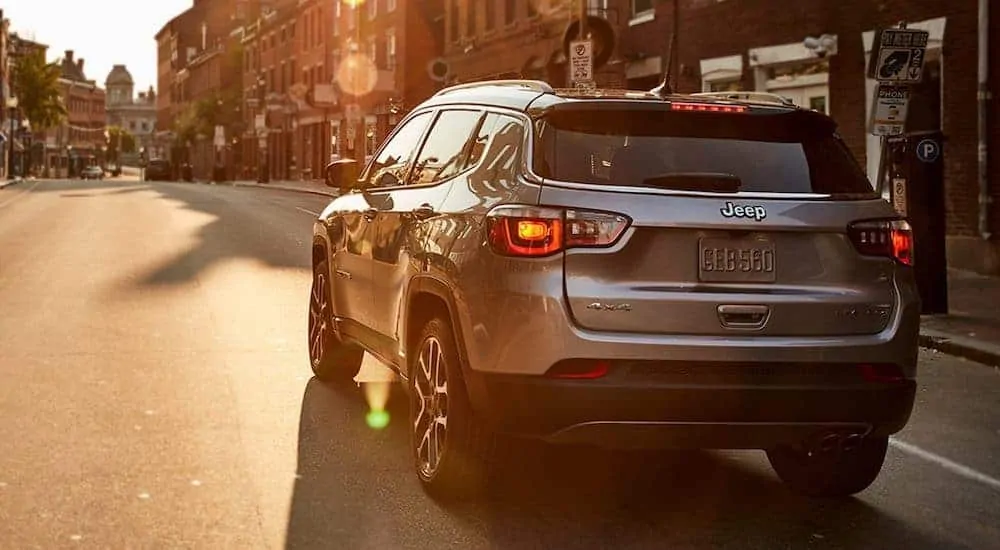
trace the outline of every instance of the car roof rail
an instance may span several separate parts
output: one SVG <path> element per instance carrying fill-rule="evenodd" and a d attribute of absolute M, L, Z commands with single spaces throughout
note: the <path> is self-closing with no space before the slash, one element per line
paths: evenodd
<path fill-rule="evenodd" d="M 795 105 L 791 99 L 774 93 L 753 91 L 718 91 L 716 92 L 701 92 L 689 94 L 694 97 L 705 97 L 719 99 L 760 103 L 766 103 L 777 104 L 785 106 L 794 107 Z"/>
<path fill-rule="evenodd" d="M 489 80 L 469 82 L 455 85 L 445 88 L 437 92 L 434 97 L 439 96 L 455 91 L 494 86 L 517 87 L 529 89 L 541 93 L 555 93 L 553 87 L 544 81 L 525 79 L 508 79 L 506 80 Z"/>

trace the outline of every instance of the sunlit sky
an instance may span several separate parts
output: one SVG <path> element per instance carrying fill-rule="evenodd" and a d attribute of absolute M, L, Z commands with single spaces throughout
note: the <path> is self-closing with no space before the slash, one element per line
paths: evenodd
<path fill-rule="evenodd" d="M 87 77 L 97 81 L 101 86 L 114 64 L 126 64 L 135 81 L 137 92 L 156 85 L 156 44 L 154 36 L 166 22 L 192 5 L 192 0 L 0 0 L 0 7 L 4 12 L 4 17 L 10 20 L 12 30 L 20 35 L 48 45 L 50 61 L 63 57 L 65 49 L 73 49 L 75 58 L 85 58 L 84 71 Z"/>

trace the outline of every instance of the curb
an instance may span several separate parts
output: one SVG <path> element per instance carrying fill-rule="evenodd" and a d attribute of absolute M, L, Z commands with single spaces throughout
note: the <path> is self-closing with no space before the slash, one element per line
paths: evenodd
<path fill-rule="evenodd" d="M 21 183 L 26 180 L 20 178 L 15 178 L 17 179 L 7 180 L 0 182 L 0 189 L 1 189 Z"/>
<path fill-rule="evenodd" d="M 919 346 L 932 349 L 951 355 L 960 357 L 992 367 L 1000 367 L 1000 346 L 981 342 L 976 339 L 954 335 L 930 329 L 921 329 L 919 337 Z"/>

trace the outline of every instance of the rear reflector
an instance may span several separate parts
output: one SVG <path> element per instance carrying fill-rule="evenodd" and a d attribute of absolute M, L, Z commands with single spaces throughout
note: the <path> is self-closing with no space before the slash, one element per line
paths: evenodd
<path fill-rule="evenodd" d="M 599 360 L 567 360 L 561 361 L 552 367 L 545 375 L 551 378 L 568 379 L 596 379 L 605 376 L 609 371 L 610 366 L 607 361 Z"/>
<path fill-rule="evenodd" d="M 747 112 L 748 108 L 744 105 L 723 105 L 707 103 L 672 102 L 670 110 L 679 111 L 713 112 L 724 113 L 742 113 Z"/>
<path fill-rule="evenodd" d="M 866 364 L 861 364 L 858 368 L 864 380 L 868 382 L 880 383 L 899 382 L 904 379 L 902 371 L 897 365 L 885 364 L 872 365 Z"/>

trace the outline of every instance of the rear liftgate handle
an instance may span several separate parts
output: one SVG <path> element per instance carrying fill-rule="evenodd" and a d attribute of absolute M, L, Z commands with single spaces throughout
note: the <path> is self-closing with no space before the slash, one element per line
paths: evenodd
<path fill-rule="evenodd" d="M 769 318 L 770 312 L 770 307 L 763 305 L 737 305 L 719 305 L 717 309 L 720 322 L 723 327 L 735 329 L 750 330 L 758 330 L 764 327 Z"/>

